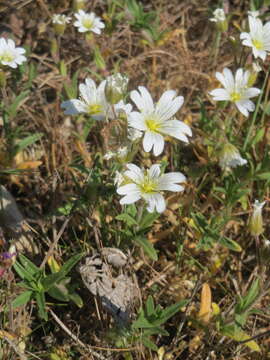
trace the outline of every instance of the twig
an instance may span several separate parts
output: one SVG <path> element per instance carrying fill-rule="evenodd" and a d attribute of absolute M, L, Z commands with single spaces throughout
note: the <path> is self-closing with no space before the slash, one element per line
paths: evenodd
<path fill-rule="evenodd" d="M 85 344 L 66 327 L 66 326 L 50 308 L 49 310 L 51 314 L 54 319 L 65 332 L 79 345 L 91 353 L 91 355 L 92 355 L 99 359 L 103 360 L 107 360 L 104 356 L 99 354 L 95 351 L 91 349 L 88 345 Z"/>

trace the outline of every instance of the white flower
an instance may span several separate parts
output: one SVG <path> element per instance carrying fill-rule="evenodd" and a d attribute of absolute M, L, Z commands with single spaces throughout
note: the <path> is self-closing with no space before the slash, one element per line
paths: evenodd
<path fill-rule="evenodd" d="M 158 164 L 152 165 L 150 169 L 141 169 L 137 166 L 131 163 L 127 165 L 128 170 L 124 172 L 124 178 L 131 182 L 117 188 L 117 193 L 125 196 L 120 200 L 120 204 L 131 204 L 143 198 L 147 203 L 147 209 L 150 213 L 156 211 L 160 213 L 164 211 L 166 207 L 166 204 L 162 192 L 164 190 L 179 192 L 184 190 L 183 186 L 176 183 L 181 183 L 185 182 L 186 178 L 181 172 L 173 172 L 165 174 L 161 174 L 160 167 Z"/>
<path fill-rule="evenodd" d="M 125 104 L 122 100 L 118 103 L 114 105 L 114 112 L 108 103 L 105 96 L 105 90 L 106 80 L 102 81 L 98 87 L 96 86 L 95 82 L 90 78 L 86 78 L 85 82 L 79 85 L 80 99 L 73 99 L 66 101 L 61 104 L 61 108 L 65 108 L 64 115 L 76 115 L 81 113 L 85 113 L 91 116 L 95 120 L 105 120 L 107 116 L 107 118 L 114 118 L 114 115 L 121 116 L 122 112 L 127 115 L 131 112 L 132 108 L 132 104 Z"/>
<path fill-rule="evenodd" d="M 260 19 L 253 16 L 248 16 L 249 23 L 250 33 L 245 32 L 240 34 L 240 39 L 242 39 L 243 46 L 244 45 L 252 48 L 252 51 L 255 58 L 260 58 L 264 61 L 267 55 L 267 52 L 270 52 L 270 21 L 264 25 Z"/>
<path fill-rule="evenodd" d="M 26 50 L 21 47 L 17 47 L 16 49 L 15 42 L 11 39 L 6 40 L 5 38 L 0 38 L 0 64 L 9 66 L 13 68 L 17 68 L 17 66 L 22 64 L 22 63 L 26 61 L 26 57 L 22 54 L 24 54 Z"/>
<path fill-rule="evenodd" d="M 55 24 L 64 25 L 70 23 L 71 19 L 71 17 L 69 17 L 63 14 L 62 15 L 60 14 L 54 14 L 52 17 L 52 23 Z"/>
<path fill-rule="evenodd" d="M 109 160 L 115 157 L 122 159 L 126 157 L 128 153 L 128 147 L 124 146 L 126 147 L 121 147 L 115 152 L 109 151 L 102 157 L 106 160 Z"/>
<path fill-rule="evenodd" d="M 217 71 L 216 77 L 221 83 L 224 87 L 224 89 L 220 88 L 212 90 L 210 93 L 215 101 L 232 101 L 243 115 L 248 116 L 250 112 L 254 111 L 255 107 L 254 103 L 248 99 L 256 96 L 260 94 L 260 89 L 252 87 L 248 88 L 248 84 L 250 76 L 250 71 L 244 71 L 241 68 L 236 71 L 235 78 L 230 69 L 224 67 L 223 74 Z"/>
<path fill-rule="evenodd" d="M 156 105 L 154 103 L 150 94 L 146 88 L 140 85 L 139 91 L 132 91 L 130 97 L 136 105 L 140 112 L 131 112 L 128 116 L 128 126 L 141 131 L 145 132 L 143 140 L 143 147 L 146 152 L 150 152 L 153 147 L 154 156 L 157 156 L 161 154 L 164 148 L 164 136 L 169 135 L 187 143 L 189 142 L 187 135 L 192 137 L 192 132 L 189 126 L 184 123 L 173 118 L 173 117 L 183 104 L 184 98 L 181 96 L 176 97 L 176 92 L 172 90 L 165 91 Z"/>
<path fill-rule="evenodd" d="M 64 114 L 69 115 L 76 115 L 81 113 L 85 113 L 91 115 L 94 120 L 105 120 L 109 105 L 106 100 L 104 91 L 106 82 L 104 79 L 97 88 L 95 82 L 91 78 L 87 78 L 84 83 L 79 85 L 80 99 L 73 99 L 66 101 L 61 104 L 61 108 L 65 108 Z"/>
<path fill-rule="evenodd" d="M 219 164 L 221 168 L 225 170 L 228 168 L 234 168 L 238 166 L 242 166 L 246 164 L 247 160 L 242 158 L 240 154 L 238 149 L 233 145 L 229 143 L 226 143 L 223 147 L 220 153 L 219 160 Z"/>
<path fill-rule="evenodd" d="M 96 13 L 90 12 L 92 13 L 87 13 L 83 10 L 79 10 L 78 13 L 75 13 L 75 17 L 78 19 L 74 22 L 74 26 L 77 27 L 79 32 L 89 32 L 89 31 L 93 32 L 97 34 L 101 34 L 101 30 L 105 27 L 104 23 L 100 20 L 101 19 L 94 14 Z"/>
<path fill-rule="evenodd" d="M 129 80 L 128 77 L 120 73 L 116 73 L 116 74 L 109 76 L 106 80 L 105 93 L 107 100 L 110 104 L 115 104 L 119 102 L 119 101 L 123 99 L 127 91 L 127 88 Z"/>
<path fill-rule="evenodd" d="M 142 132 L 136 129 L 132 128 L 128 128 L 128 136 L 127 136 L 130 141 L 133 142 L 141 138 L 143 134 Z"/>
<path fill-rule="evenodd" d="M 214 17 L 209 19 L 210 21 L 215 22 L 222 22 L 226 20 L 226 17 L 223 9 L 221 8 L 217 8 L 213 13 Z"/>

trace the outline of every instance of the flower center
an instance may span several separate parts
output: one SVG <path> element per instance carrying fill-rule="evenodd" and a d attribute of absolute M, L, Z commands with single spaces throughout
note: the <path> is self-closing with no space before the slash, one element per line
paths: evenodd
<path fill-rule="evenodd" d="M 254 46 L 255 46 L 257 50 L 262 50 L 263 48 L 263 42 L 259 40 L 253 39 L 252 42 Z"/>
<path fill-rule="evenodd" d="M 159 121 L 155 118 L 154 117 L 150 117 L 145 119 L 145 123 L 147 127 L 150 131 L 157 132 L 161 125 Z"/>
<path fill-rule="evenodd" d="M 86 28 L 90 30 L 93 26 L 93 22 L 92 20 L 88 18 L 84 18 L 82 21 L 82 25 Z"/>
<path fill-rule="evenodd" d="M 5 62 L 12 62 L 14 59 L 14 55 L 10 52 L 7 51 L 3 53 L 0 56 L 0 61 Z"/>
<path fill-rule="evenodd" d="M 88 107 L 88 114 L 90 115 L 94 115 L 102 112 L 102 106 L 99 104 L 90 104 Z"/>
<path fill-rule="evenodd" d="M 146 176 L 143 181 L 143 182 L 139 184 L 140 189 L 142 193 L 146 194 L 150 194 L 154 193 L 157 189 L 157 183 L 151 179 Z"/>
<path fill-rule="evenodd" d="M 230 94 L 231 100 L 231 101 L 236 102 L 240 100 L 241 100 L 241 94 L 238 92 L 233 92 Z"/>

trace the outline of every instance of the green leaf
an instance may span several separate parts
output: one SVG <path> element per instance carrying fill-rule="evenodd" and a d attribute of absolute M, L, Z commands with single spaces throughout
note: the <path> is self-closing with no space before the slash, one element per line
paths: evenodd
<path fill-rule="evenodd" d="M 31 281 L 35 281 L 35 280 L 34 276 L 23 267 L 17 260 L 13 265 L 13 267 L 19 276 L 24 280 Z"/>
<path fill-rule="evenodd" d="M 20 152 L 27 147 L 31 145 L 40 139 L 43 135 L 44 134 L 39 133 L 32 135 L 28 136 L 25 138 L 19 141 L 14 148 L 12 152 L 12 156 L 14 156 Z"/>
<path fill-rule="evenodd" d="M 36 292 L 35 294 L 35 298 L 37 302 L 38 309 L 38 313 L 40 318 L 45 320 L 46 322 L 48 319 L 48 315 L 46 311 L 46 305 L 44 292 Z"/>
<path fill-rule="evenodd" d="M 241 246 L 238 243 L 231 239 L 227 237 L 222 237 L 219 239 L 219 243 L 233 251 L 239 252 L 243 251 L 242 250 Z"/>
<path fill-rule="evenodd" d="M 69 294 L 70 299 L 80 308 L 84 305 L 83 301 L 79 294 L 75 293 L 77 292 L 72 292 L 74 293 Z"/>
<path fill-rule="evenodd" d="M 270 180 L 270 172 L 263 172 L 265 173 L 256 174 L 256 178 L 260 180 Z"/>
<path fill-rule="evenodd" d="M 16 114 L 18 109 L 22 104 L 27 97 L 29 93 L 29 91 L 23 91 L 22 93 L 15 98 L 16 99 L 12 101 L 12 105 L 9 106 L 7 110 L 8 113 L 10 118 L 14 118 Z"/>
<path fill-rule="evenodd" d="M 147 229 L 147 228 L 152 226 L 154 222 L 160 215 L 159 213 L 154 213 L 144 212 L 139 224 L 139 229 L 142 230 Z"/>
<path fill-rule="evenodd" d="M 33 292 L 31 291 L 26 291 L 24 292 L 17 297 L 17 298 L 13 300 L 12 304 L 13 308 L 14 308 L 24 305 L 29 301 L 31 297 Z"/>
<path fill-rule="evenodd" d="M 146 309 L 147 315 L 148 317 L 152 316 L 155 312 L 155 308 L 153 298 L 150 294 L 150 296 L 148 296 L 146 303 Z"/>
<path fill-rule="evenodd" d="M 154 351 L 158 351 L 158 347 L 147 337 L 142 336 L 144 337 L 142 337 L 142 342 L 144 346 Z"/>
<path fill-rule="evenodd" d="M 137 225 L 137 221 L 128 214 L 126 213 L 122 213 L 124 214 L 121 214 L 117 216 L 116 215 L 116 219 L 124 222 L 130 227 L 134 225 Z"/>
<path fill-rule="evenodd" d="M 156 251 L 152 244 L 149 242 L 147 238 L 143 237 L 135 237 L 134 240 L 134 242 L 141 246 L 146 254 L 153 260 L 156 261 L 158 260 L 158 256 Z"/>
<path fill-rule="evenodd" d="M 104 69 L 106 68 L 106 64 L 104 60 L 100 51 L 99 47 L 96 46 L 94 49 L 94 60 L 96 64 L 97 68 L 105 70 Z"/>
<path fill-rule="evenodd" d="M 234 325 L 227 325 L 221 328 L 221 333 L 226 336 L 236 341 L 244 341 L 250 338 L 250 336 L 244 332 L 238 327 Z M 244 343 L 243 345 L 248 347 L 252 350 L 257 352 L 261 352 L 261 350 L 259 346 L 255 341 L 251 340 L 251 341 Z"/>
<path fill-rule="evenodd" d="M 255 280 L 252 284 L 247 294 L 240 300 L 239 304 L 237 304 L 236 311 L 238 313 L 242 313 L 249 309 L 253 304 L 258 296 L 260 289 L 259 279 L 255 279 Z"/>
<path fill-rule="evenodd" d="M 252 140 L 250 144 L 251 144 L 251 146 L 256 144 L 261 141 L 264 136 L 265 132 L 265 128 L 264 127 L 260 129 L 259 129 L 256 134 L 254 138 Z"/>
<path fill-rule="evenodd" d="M 20 254 L 19 257 L 20 262 L 24 267 L 27 271 L 31 273 L 31 275 L 34 275 L 42 271 L 32 262 L 26 257 L 22 254 Z"/>
<path fill-rule="evenodd" d="M 55 299 L 60 301 L 67 302 L 70 300 L 68 292 L 66 288 L 58 284 L 55 284 L 57 285 L 53 285 L 48 291 L 48 294 Z"/>

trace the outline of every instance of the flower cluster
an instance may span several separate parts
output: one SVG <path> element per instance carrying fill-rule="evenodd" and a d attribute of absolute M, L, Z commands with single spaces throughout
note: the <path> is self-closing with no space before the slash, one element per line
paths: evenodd
<path fill-rule="evenodd" d="M 122 146 L 116 151 L 109 151 L 104 156 L 105 161 L 113 158 L 118 159 L 122 162 L 127 161 L 129 152 L 132 147 L 133 142 L 137 144 L 143 135 L 142 145 L 145 152 L 149 152 L 153 149 L 153 155 L 158 156 L 163 152 L 165 144 L 164 137 L 171 136 L 188 144 L 189 140 L 188 137 L 192 136 L 192 132 L 189 126 L 183 122 L 176 119 L 175 115 L 181 107 L 184 101 L 183 96 L 177 96 L 176 92 L 172 90 L 165 91 L 157 103 L 154 102 L 148 90 L 144 86 L 139 86 L 138 90 L 131 91 L 130 97 L 139 111 L 132 111 L 132 105 L 124 102 L 127 91 L 128 78 L 118 72 L 104 80 L 97 86 L 93 79 L 87 78 L 84 83 L 79 85 L 80 98 L 68 100 L 62 103 L 61 106 L 64 110 L 64 114 L 69 115 L 85 114 L 95 120 L 108 121 L 112 119 L 117 118 L 123 114 L 126 119 L 127 135 L 127 142 L 132 143 L 127 146 Z M 147 206 L 147 210 L 150 212 L 156 211 L 161 212 L 165 210 L 165 201 L 163 195 L 163 191 L 183 191 L 184 187 L 176 183 L 184 183 L 186 179 L 183 174 L 179 172 L 165 174 L 161 174 L 160 165 L 155 164 L 148 170 L 141 169 L 134 164 L 126 164 L 128 170 L 122 174 L 118 172 L 115 181 L 118 187 L 117 192 L 121 195 L 125 195 L 120 202 L 122 204 L 127 204 L 135 202 L 140 199 L 146 200 Z"/>

